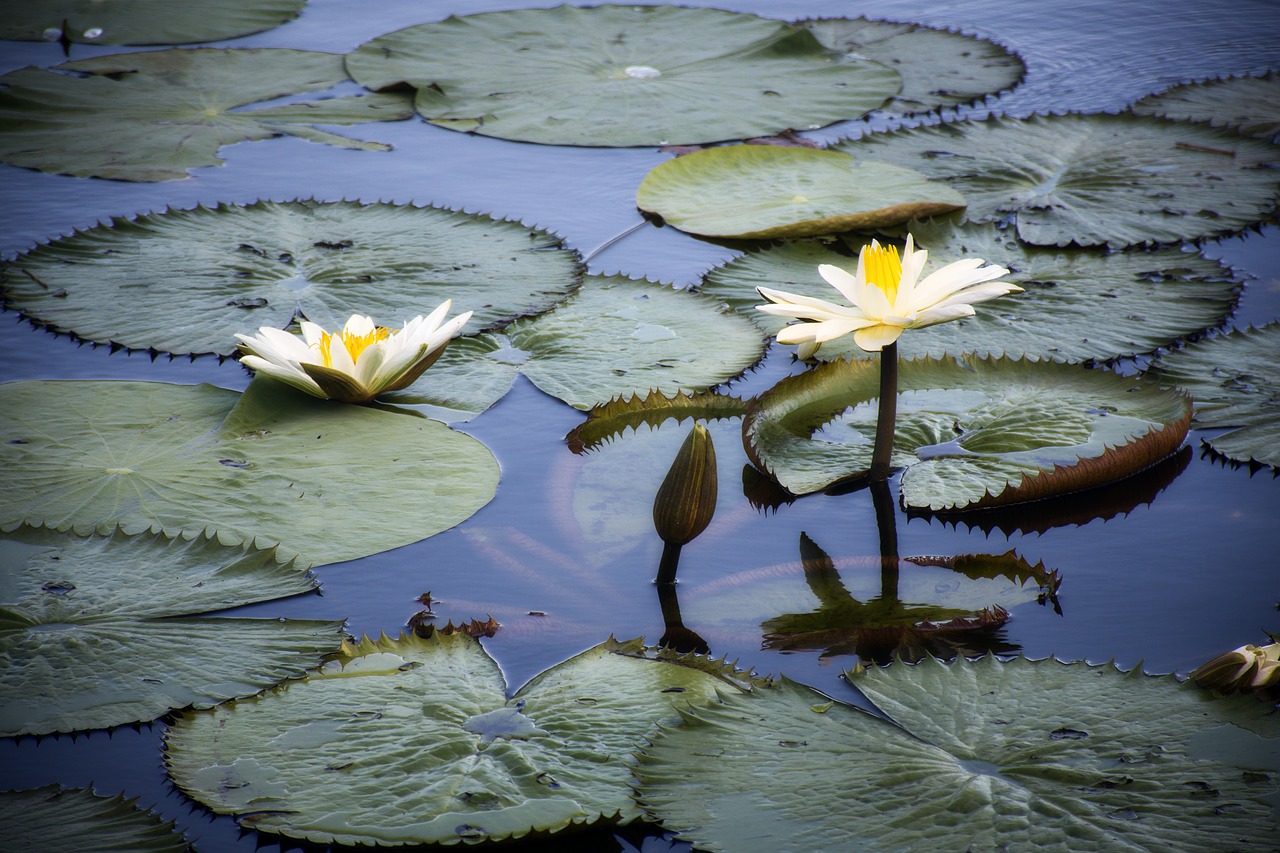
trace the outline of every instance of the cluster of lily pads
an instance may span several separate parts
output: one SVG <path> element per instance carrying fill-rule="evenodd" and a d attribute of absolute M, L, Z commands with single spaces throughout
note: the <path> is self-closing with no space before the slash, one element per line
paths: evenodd
<path fill-rule="evenodd" d="M 610 640 L 541 674 L 509 699 L 498 665 L 466 633 L 350 640 L 335 622 L 208 617 L 201 614 L 315 589 L 308 568 L 379 553 L 461 524 L 495 496 L 499 465 L 484 445 L 446 425 L 488 410 L 522 373 L 542 391 L 590 414 L 568 443 L 588 453 L 642 424 L 739 419 L 747 457 L 786 500 L 868 476 L 880 393 L 877 357 L 842 339 L 800 353 L 822 362 L 748 401 L 715 390 L 757 364 L 784 322 L 756 310 L 758 287 L 829 299 L 819 266 L 851 267 L 873 234 L 927 246 L 932 266 L 969 256 L 1000 263 L 1021 295 L 982 306 L 967 320 L 904 334 L 892 458 L 904 507 L 932 513 L 977 510 L 1093 489 L 1160 463 L 1181 447 L 1191 426 L 1232 428 L 1205 441 L 1232 461 L 1277 467 L 1277 325 L 1222 335 L 1241 281 L 1182 244 L 1248 228 L 1275 214 L 1277 122 L 1256 109 L 1277 90 L 1270 77 L 1223 81 L 1151 97 L 1126 113 L 933 122 L 815 149 L 769 145 L 709 146 L 657 166 L 637 189 L 637 207 L 653 221 L 747 249 L 687 292 L 645 280 L 596 275 L 554 234 L 516 222 L 432 207 L 301 200 L 139 213 L 50 241 L 2 263 L 0 295 L 31 322 L 91 342 L 171 355 L 235 355 L 237 335 L 260 374 L 245 392 L 133 382 L 16 382 L 0 385 L 1 651 L 22 665 L 0 673 L 0 735 L 43 735 L 172 717 L 165 741 L 168 772 L 188 796 L 252 829 L 320 843 L 390 845 L 505 840 L 609 821 L 657 820 L 706 849 L 949 846 L 1091 843 L 1268 849 L 1277 823 L 1267 804 L 1280 768 L 1255 757 L 1278 725 L 1265 704 L 1110 666 L 965 657 L 984 628 L 1004 618 L 989 589 L 978 607 L 907 607 L 894 589 L 850 591 L 813 540 L 801 540 L 802 575 L 822 608 L 765 619 L 766 647 L 862 654 L 876 644 L 921 662 L 846 673 L 887 719 L 790 681 L 774 683 L 705 656 Z M 453 17 L 380 36 L 346 56 L 280 49 L 174 49 L 99 57 L 0 76 L 0 162 L 59 174 L 133 181 L 168 181 L 217 162 L 221 145 L 282 135 L 373 151 L 385 147 L 316 128 L 411 118 L 456 131 L 551 145 L 703 146 L 881 114 L 900 117 L 973 102 L 1017 85 L 1023 64 L 1002 46 L 952 32 L 862 19 L 782 20 L 675 6 L 564 6 Z M 190 18 L 52 1 L 0 4 L 0 37 L 112 44 L 188 44 L 258 31 L 297 15 L 302 2 L 205 4 Z M 471 320 L 459 338 L 429 344 L 430 369 L 363 407 L 316 397 L 369 401 L 323 370 L 274 371 L 274 356 L 344 327 L 366 336 L 446 301 Z M 59 826 L 121 821 L 127 802 L 43 789 L 0 796 L 20 833 L 45 840 Z M 1003 596 L 1053 595 L 1057 575 L 1011 554 L 936 559 L 937 570 L 1005 582 Z M 827 772 L 844 780 L 835 805 L 810 797 L 808 780 Z M 184 659 L 138 660 L 181 641 Z M 734 92 L 717 113 L 697 91 Z M 352 79 L 370 93 L 327 97 Z M 315 100 L 237 109 L 310 92 Z M 137 849 L 166 849 L 164 838 L 127 842 Z M 882 524 L 885 566 L 898 561 Z M 158 832 L 142 815 L 138 839 Z"/>

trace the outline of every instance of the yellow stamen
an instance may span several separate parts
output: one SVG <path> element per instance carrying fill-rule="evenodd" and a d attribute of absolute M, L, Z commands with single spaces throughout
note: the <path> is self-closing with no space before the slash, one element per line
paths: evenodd
<path fill-rule="evenodd" d="M 861 254 L 867 282 L 879 288 L 885 295 L 891 305 L 894 303 L 902 275 L 902 266 L 896 246 L 880 246 L 879 244 L 865 247 Z"/>
<path fill-rule="evenodd" d="M 341 343 L 346 349 L 353 363 L 357 362 L 360 355 L 369 345 L 388 339 L 392 333 L 390 329 L 383 327 L 377 327 L 371 332 L 364 335 L 357 335 L 350 333 L 345 330 L 341 332 Z M 319 347 L 325 367 L 332 367 L 331 347 L 334 335 L 327 332 L 322 335 Z"/>

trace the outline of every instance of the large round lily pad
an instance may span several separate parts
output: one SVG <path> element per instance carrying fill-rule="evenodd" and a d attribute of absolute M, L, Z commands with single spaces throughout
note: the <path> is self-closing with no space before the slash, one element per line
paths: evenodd
<path fill-rule="evenodd" d="M 224 540 L 279 546 L 281 557 L 307 565 L 354 559 L 420 540 L 460 523 L 494 497 L 499 473 L 497 462 L 482 443 L 428 419 L 315 399 L 268 379 L 256 379 L 244 395 L 214 387 L 114 381 L 34 381 L 0 384 L 0 524 L 29 523 L 82 530 L 119 525 L 127 531 L 162 530 L 169 534 L 215 532 Z"/>
<path fill-rule="evenodd" d="M 107 797 L 86 789 L 68 789 L 52 785 L 40 788 L 0 793 L 0 826 L 4 827 L 6 844 L 17 850 L 38 850 L 42 853 L 83 853 L 88 842 L 95 850 L 128 853 L 189 853 L 193 849 L 176 830 L 172 821 L 163 821 L 152 813 L 143 811 L 121 795 Z"/>
<path fill-rule="evenodd" d="M 350 644 L 317 671 L 276 691 L 177 719 L 167 735 L 167 765 L 178 787 L 216 812 L 234 814 L 243 827 L 317 842 L 356 845 L 456 844 L 508 839 L 606 820 L 627 823 L 641 815 L 629 796 L 631 757 L 659 720 L 675 721 L 674 706 L 713 701 L 720 692 L 737 692 L 750 684 L 730 669 L 704 658 L 645 658 L 640 641 L 603 643 L 537 676 L 509 700 L 498 664 L 469 635 L 435 633 L 425 639 L 411 636 Z"/>
<path fill-rule="evenodd" d="M 548 9 L 524 9 L 454 17 L 393 32 L 366 43 L 348 56 L 347 68 L 354 79 L 375 91 L 406 82 L 417 90 L 416 111 L 434 125 L 496 137 L 551 144 L 599 146 L 641 146 L 700 143 L 767 135 L 790 128 L 807 129 L 859 117 L 900 92 L 900 76 L 886 65 L 827 49 L 804 27 L 747 14 L 672 6 L 564 6 Z"/>
<path fill-rule="evenodd" d="M 49 70 L 27 67 L 0 77 L 0 162 L 52 173 L 133 181 L 162 181 L 187 177 L 189 168 L 222 164 L 217 152 L 223 145 L 287 135 L 346 148 L 388 150 L 386 145 L 349 138 L 318 129 L 315 125 L 349 125 L 375 121 L 402 120 L 413 114 L 407 97 L 401 93 L 335 97 L 234 111 L 238 107 L 309 92 L 321 93 L 348 79 L 340 55 L 287 49 L 226 49 L 198 48 L 129 53 L 67 62 Z"/>
<path fill-rule="evenodd" d="M 703 236 L 758 239 L 809 236 L 859 229 L 874 230 L 957 210 L 965 206 L 963 197 L 947 185 L 930 183 L 918 172 L 883 163 L 860 161 L 840 152 L 764 145 L 737 145 L 703 150 L 674 158 L 650 170 L 637 189 L 637 206 L 680 230 Z"/>
<path fill-rule="evenodd" d="M 262 326 L 285 328 L 299 315 L 328 329 L 340 329 L 352 313 L 367 314 L 380 324 L 396 327 L 417 315 L 426 315 L 445 299 L 453 300 L 453 313 L 476 312 L 464 332 L 475 332 L 547 309 L 575 289 L 583 273 L 579 258 L 553 235 L 513 222 L 443 209 L 387 204 L 296 201 L 203 207 L 123 218 L 42 245 L 0 266 L 0 290 L 7 302 L 35 322 L 89 341 L 177 354 L 234 352 L 237 332 L 252 333 Z"/>
<path fill-rule="evenodd" d="M 0 735 L 15 736 L 100 728 L 150 720 L 178 707 L 209 707 L 230 698 L 251 695 L 313 667 L 339 646 L 342 623 L 300 620 L 212 618 L 200 614 L 314 590 L 315 584 L 293 565 L 278 563 L 273 550 L 221 544 L 210 536 L 178 537 L 149 533 L 129 536 L 116 529 L 108 535 L 84 535 L 23 526 L 0 538 L 0 651 L 11 664 L 0 671 Z"/>
<path fill-rule="evenodd" d="M 896 433 L 892 464 L 906 468 L 901 479 L 902 502 L 908 507 L 936 511 L 969 509 L 1017 503 L 1083 490 L 1126 477 L 1173 453 L 1185 438 L 1191 415 L 1190 400 L 1150 382 L 1070 364 L 968 357 L 960 359 L 918 359 L 900 364 Z M 868 472 L 874 440 L 880 372 L 878 360 L 829 362 L 804 374 L 785 379 L 759 397 L 759 407 L 744 419 L 743 440 L 752 461 L 796 494 L 809 493 Z"/>
<path fill-rule="evenodd" d="M 1249 77 L 1230 77 L 1180 85 L 1143 98 L 1131 107 L 1135 113 L 1174 119 L 1207 122 L 1214 126 L 1224 126 L 1250 136 L 1274 140 L 1280 133 L 1280 74 L 1270 72 L 1264 75 Z"/>
<path fill-rule="evenodd" d="M 683 725 L 665 729 L 645 751 L 637 769 L 639 798 L 645 808 L 701 850 L 733 852 L 748 850 L 1109 850 L 1273 850 L 1280 825 L 1267 799 L 1275 797 L 1280 769 L 1280 718 L 1265 704 L 1243 695 L 1221 699 L 1174 678 L 1087 664 L 986 658 L 947 665 L 932 660 L 849 674 L 849 678 L 889 719 L 853 708 L 794 682 L 682 711 Z M 839 779 L 838 784 L 813 784 L 814 779 Z"/>
<path fill-rule="evenodd" d="M 236 38 L 276 27 L 297 17 L 306 0 L 146 0 L 129 0 L 125 2 L 104 2 L 100 0 L 0 0 L 0 38 L 26 40 L 61 38 L 73 43 L 124 45 L 183 44 Z"/>
<path fill-rule="evenodd" d="M 884 161 L 919 171 L 962 192 L 968 204 L 964 216 L 970 221 L 1011 222 L 1020 238 L 1035 245 L 1109 245 L 1114 247 L 1150 243 L 1169 243 L 1236 232 L 1267 218 L 1275 209 L 1280 173 L 1270 167 L 1280 160 L 1280 146 L 1205 125 L 1126 114 L 1067 114 L 956 122 L 871 135 L 835 147 L 861 159 Z"/>
<path fill-rule="evenodd" d="M 913 24 L 869 20 L 865 18 L 822 18 L 798 22 L 828 47 L 874 60 L 891 67 L 902 76 L 902 90 L 884 110 L 896 113 L 919 113 L 975 102 L 1013 87 L 1020 82 L 1025 72 L 1025 66 L 1017 54 L 992 41 L 952 31 Z"/>
<path fill-rule="evenodd" d="M 919 247 L 930 250 L 924 274 L 966 257 L 978 257 L 1011 269 L 1005 280 L 1025 288 L 1023 294 L 976 305 L 974 317 L 911 331 L 898 341 L 902 358 L 965 354 L 1025 356 L 1074 361 L 1106 361 L 1148 352 L 1222 324 L 1233 308 L 1240 286 L 1237 273 L 1219 263 L 1175 248 L 1113 252 L 1032 247 L 991 225 L 971 224 L 913 223 L 911 229 Z M 727 303 L 774 336 L 787 321 L 754 310 L 762 302 L 757 285 L 839 302 L 841 296 L 817 274 L 818 264 L 833 264 L 853 271 L 863 240 L 850 238 L 841 242 L 797 241 L 759 249 L 708 272 L 700 290 Z M 871 357 L 848 337 L 822 344 L 816 357 L 822 360 Z"/>
<path fill-rule="evenodd" d="M 1202 438 L 1213 450 L 1237 462 L 1261 463 L 1280 469 L 1280 322 L 1203 340 L 1179 350 L 1161 354 L 1151 373 L 1163 382 L 1176 385 L 1190 393 L 1196 404 L 1193 426 L 1201 428 L 1230 428 L 1225 432 Z"/>

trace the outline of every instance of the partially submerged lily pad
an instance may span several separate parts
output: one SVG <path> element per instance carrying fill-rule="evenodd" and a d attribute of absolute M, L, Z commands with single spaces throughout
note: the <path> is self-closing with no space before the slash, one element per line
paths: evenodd
<path fill-rule="evenodd" d="M 514 222 L 438 208 L 309 200 L 203 207 L 123 218 L 41 245 L 0 266 L 0 291 L 9 305 L 37 323 L 91 341 L 173 354 L 233 353 L 236 332 L 250 333 L 262 326 L 285 328 L 299 315 L 328 329 L 340 329 L 352 313 L 371 315 L 378 324 L 395 327 L 451 298 L 454 312 L 475 311 L 465 333 L 474 333 L 550 307 L 575 289 L 584 272 L 578 256 L 552 234 Z"/>
<path fill-rule="evenodd" d="M 725 419 L 739 417 L 747 412 L 748 402 L 732 396 L 707 392 L 688 394 L 682 392 L 670 397 L 655 390 L 644 397 L 617 398 L 591 409 L 586 420 L 567 435 L 565 441 L 571 451 L 579 455 L 595 449 L 644 424 L 653 429 L 669 420 L 681 422 L 687 419 Z"/>
<path fill-rule="evenodd" d="M 403 93 L 334 97 L 241 110 L 236 108 L 303 93 L 321 93 L 347 80 L 341 55 L 288 49 L 226 49 L 198 48 L 129 53 L 67 62 L 52 69 L 24 68 L 0 77 L 0 162 L 60 174 L 131 181 L 162 181 L 188 177 L 189 168 L 222 164 L 217 152 L 223 145 L 287 135 L 346 148 L 387 151 L 387 145 L 353 139 L 318 129 L 315 125 L 345 125 L 406 119 L 413 114 L 410 102 Z"/>
<path fill-rule="evenodd" d="M 243 395 L 215 387 L 115 381 L 28 381 L 0 385 L 0 466 L 7 472 L 0 482 L 0 526 L 26 522 L 82 531 L 120 526 L 129 533 L 158 529 L 170 534 L 215 531 L 223 541 L 254 542 L 262 548 L 278 544 L 282 558 L 308 565 L 355 559 L 423 539 L 460 523 L 493 498 L 500 470 L 491 452 L 478 441 L 425 418 L 314 399 L 280 383 L 260 378 Z"/>
<path fill-rule="evenodd" d="M 1215 126 L 1226 127 L 1246 135 L 1273 140 L 1280 134 L 1280 75 L 1273 71 L 1261 76 L 1231 77 L 1179 85 L 1141 99 L 1131 107 L 1134 113 L 1181 120 L 1203 121 Z"/>
<path fill-rule="evenodd" d="M 0 672 L 0 736 L 16 736 L 101 728 L 148 721 L 178 707 L 209 707 L 230 698 L 252 695 L 287 678 L 300 676 L 340 646 L 341 622 L 207 617 L 204 613 L 311 591 L 317 585 L 293 565 L 278 562 L 274 550 L 221 544 L 209 534 L 190 537 L 148 533 L 130 536 L 117 529 L 106 535 L 82 535 L 43 528 L 22 527 L 0 535 L 0 653 L 11 663 Z"/>
<path fill-rule="evenodd" d="M 1149 243 L 1171 243 L 1236 232 L 1262 221 L 1275 210 L 1280 174 L 1271 166 L 1280 161 L 1280 147 L 1206 125 L 1125 114 L 1065 114 L 955 122 L 872 135 L 834 147 L 862 159 L 887 162 L 918 171 L 963 193 L 968 205 L 964 215 L 969 221 L 1011 223 L 1020 238 L 1035 245 L 1108 245 L 1115 247 Z"/>
<path fill-rule="evenodd" d="M 903 358 L 965 354 L 1025 356 L 1075 361 L 1106 361 L 1148 352 L 1222 324 L 1232 310 L 1241 286 L 1237 274 L 1218 262 L 1175 248 L 1112 252 L 1031 247 L 989 224 L 956 226 L 935 222 L 910 225 L 918 246 L 930 251 L 924 274 L 966 257 L 978 257 L 1011 269 L 1005 280 L 1025 288 L 1014 297 L 976 305 L 974 317 L 912 331 L 897 342 Z M 787 321 L 754 310 L 763 301 L 755 289 L 758 285 L 838 302 L 842 297 L 818 275 L 818 264 L 832 264 L 853 271 L 863 239 L 847 238 L 839 242 L 799 241 L 779 244 L 743 255 L 707 273 L 700 289 L 753 320 L 766 334 L 775 335 Z M 815 357 L 822 360 L 872 357 L 847 337 L 823 344 Z"/>
<path fill-rule="evenodd" d="M 170 45 L 231 39 L 273 28 L 298 17 L 306 0 L 201 0 L 182 2 L 170 0 L 130 0 L 126 3 L 103 2 L 99 0 L 0 0 L 0 38 L 24 40 L 54 40 L 62 38 L 71 43 L 122 45 Z"/>
<path fill-rule="evenodd" d="M 1175 385 L 1190 393 L 1196 404 L 1193 426 L 1199 428 L 1229 428 L 1227 432 L 1204 437 L 1203 441 L 1215 451 L 1237 462 L 1253 462 L 1280 468 L 1280 352 L 1280 323 L 1273 323 L 1258 329 L 1239 331 L 1199 341 L 1181 349 L 1161 354 L 1151 373 L 1163 382 Z"/>
<path fill-rule="evenodd" d="M 581 7 L 565 5 L 549 9 L 523 9 L 452 17 L 382 35 L 349 54 L 346 67 L 354 79 L 375 91 L 405 83 L 417 90 L 416 109 L 431 124 L 495 137 L 558 145 L 639 146 L 701 143 L 761 136 L 787 129 L 808 129 L 860 116 L 879 107 L 901 90 L 900 75 L 885 65 L 825 48 L 807 29 L 786 22 L 715 9 L 611 5 Z"/>
<path fill-rule="evenodd" d="M 172 725 L 166 740 L 167 768 L 178 787 L 216 812 L 235 815 L 241 826 L 319 843 L 396 845 L 476 843 L 559 831 L 604 820 L 627 824 L 641 816 L 628 794 L 632 754 L 660 720 L 675 721 L 674 707 L 714 701 L 719 694 L 746 690 L 753 681 L 717 662 L 703 658 L 645 657 L 641 641 L 603 643 L 535 677 L 508 701 L 502 672 L 476 641 L 467 635 L 434 633 L 426 639 L 412 635 L 353 643 L 308 677 L 253 699 L 229 703 L 209 712 L 185 714 Z"/>
<path fill-rule="evenodd" d="M 892 465 L 906 468 L 901 479 L 902 502 L 909 508 L 948 511 L 1006 505 L 1078 491 L 1118 480 L 1144 469 L 1176 450 L 1186 436 L 1191 414 L 1190 400 L 1150 382 L 1068 364 L 967 357 L 960 359 L 918 359 L 900 364 L 897 426 Z M 799 376 L 785 379 L 759 397 L 759 407 L 743 421 L 743 441 L 753 462 L 794 493 L 805 494 L 866 473 L 869 468 L 876 424 L 879 361 L 829 362 Z"/>
<path fill-rule="evenodd" d="M 104 796 L 87 789 L 71 789 L 52 785 L 39 788 L 0 793 L 0 825 L 5 829 L 5 843 L 15 850 L 38 850 L 42 853 L 83 853 L 87 844 L 100 851 L 129 851 L 133 853 L 188 853 L 193 849 L 177 831 L 173 821 L 164 821 L 153 813 L 139 809 L 135 800 L 126 800 L 122 795 Z"/>
<path fill-rule="evenodd" d="M 721 704 L 683 709 L 681 726 L 665 728 L 639 758 L 637 794 L 645 809 L 698 848 L 716 852 L 755 849 L 995 850 L 1273 850 L 1280 826 L 1270 804 L 1280 775 L 1280 716 L 1250 696 L 1219 699 L 1171 677 L 1119 671 L 1114 666 L 987 658 L 899 665 L 848 674 L 853 684 L 889 719 L 872 715 L 790 681 L 745 696 L 727 695 Z M 813 779 L 840 779 L 839 784 L 813 785 Z"/>
<path fill-rule="evenodd" d="M 700 236 L 759 239 L 808 236 L 860 229 L 875 230 L 958 210 L 964 207 L 964 198 L 948 185 L 929 183 L 921 173 L 892 165 L 856 159 L 840 152 L 767 145 L 737 145 L 701 150 L 666 161 L 648 172 L 637 190 L 637 207 L 679 229 Z"/>
<path fill-rule="evenodd" d="M 875 60 L 894 69 L 902 76 L 902 91 L 883 109 L 895 113 L 919 113 L 976 102 L 1014 87 L 1025 75 L 1025 66 L 1017 54 L 990 40 L 953 31 L 912 24 L 870 20 L 860 17 L 811 19 L 798 22 L 829 48 Z"/>

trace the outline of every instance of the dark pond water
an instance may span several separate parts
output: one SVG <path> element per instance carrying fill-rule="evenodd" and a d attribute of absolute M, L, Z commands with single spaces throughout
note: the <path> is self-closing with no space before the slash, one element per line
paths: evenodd
<path fill-rule="evenodd" d="M 590 458 L 571 455 L 562 440 L 582 416 L 522 380 L 499 405 L 460 428 L 486 442 L 502 462 L 503 478 L 496 500 L 461 527 L 409 547 L 316 571 L 325 594 L 246 608 L 236 614 L 347 619 L 351 634 L 397 634 L 426 589 L 442 600 L 440 620 L 495 616 L 506 627 L 485 644 L 502 666 L 513 689 L 541 670 L 610 635 L 660 637 L 664 624 L 652 580 L 662 548 L 656 537 L 637 535 L 665 466 L 629 470 L 611 493 L 584 492 L 616 506 L 612 528 L 583 524 L 573 501 L 598 477 Z M 1278 629 L 1280 485 L 1269 472 L 1228 467 L 1205 456 L 1195 433 L 1182 457 L 1130 485 L 1073 502 L 1074 517 L 1054 518 L 1033 507 L 1012 526 L 985 528 L 897 516 L 901 554 L 1003 553 L 1012 550 L 1061 574 L 1060 611 L 1031 602 L 1014 607 L 1001 641 L 1029 656 L 1139 664 L 1154 672 L 1187 671 L 1208 657 Z M 7 256 L 102 218 L 205 203 L 304 198 L 410 202 L 487 212 L 555 231 L 584 253 L 637 222 L 633 192 L 646 171 L 669 156 L 653 149 L 603 150 L 533 146 L 446 132 L 415 122 L 355 127 L 353 134 L 392 143 L 393 153 L 350 152 L 286 138 L 226 148 L 224 168 L 203 169 L 187 181 L 142 185 L 71 179 L 0 166 L 0 248 Z M 1280 61 L 1280 14 L 1269 0 L 1195 2 L 1086 0 L 1040 3 L 998 0 L 864 2 L 737 0 L 713 5 L 779 17 L 865 16 L 954 28 L 996 39 L 1022 54 L 1029 70 L 1020 88 L 970 113 L 1113 110 L 1179 81 L 1264 71 Z M 878 540 L 870 494 L 809 497 L 764 515 L 738 494 L 725 495 L 713 525 L 682 555 L 680 595 L 685 624 L 707 638 L 714 653 L 842 695 L 838 674 L 853 658 L 762 650 L 759 625 L 727 617 L 719 600 L 778 600 L 773 616 L 794 605 L 785 578 L 794 574 L 802 532 L 836 558 L 849 587 L 866 583 Z M 0 789 L 60 782 L 130 795 L 176 821 L 202 851 L 275 849 L 272 839 L 240 834 L 233 822 L 193 807 L 163 778 L 159 724 L 83 736 L 0 742 Z M 0 332 L 3 379 L 124 378 L 244 388 L 248 377 L 234 362 L 161 360 L 85 346 L 36 330 L 7 311 Z M 510 8 L 512 2 L 313 1 L 298 22 L 233 44 L 346 51 L 381 33 L 452 14 Z M 648 277 L 683 286 L 734 253 L 673 231 L 648 227 L 596 256 L 591 271 Z M 1272 225 L 1255 234 L 1208 244 L 1202 249 L 1252 275 L 1232 324 L 1243 327 L 1280 319 L 1280 237 Z M 60 62 L 56 45 L 0 45 L 3 69 Z M 735 423 L 713 428 L 722 469 L 732 484 L 745 461 Z M 732 386 L 733 393 L 749 397 L 794 369 L 784 352 Z M 668 840 L 632 834 L 629 842 L 593 837 L 587 849 L 666 849 Z M 824 142 L 863 132 L 869 125 L 849 122 L 807 135 Z M 793 576 L 795 599 L 804 600 L 803 580 Z M 116 50 L 77 48 L 76 58 Z"/>

